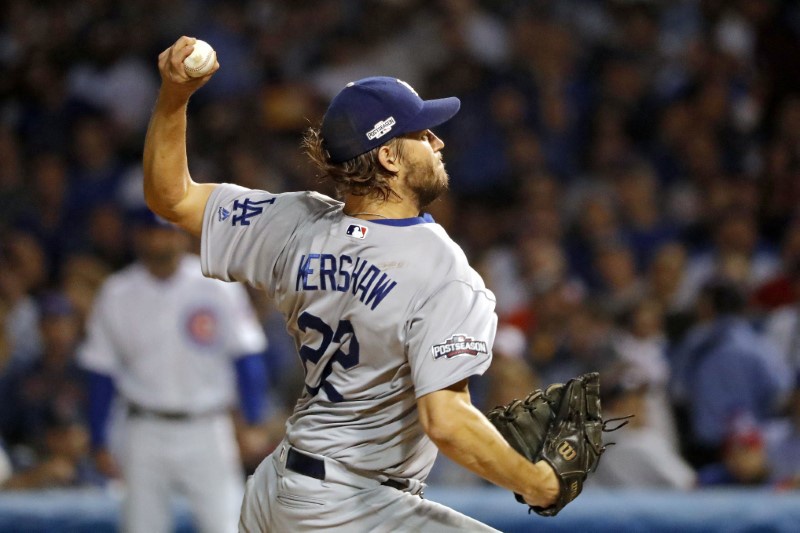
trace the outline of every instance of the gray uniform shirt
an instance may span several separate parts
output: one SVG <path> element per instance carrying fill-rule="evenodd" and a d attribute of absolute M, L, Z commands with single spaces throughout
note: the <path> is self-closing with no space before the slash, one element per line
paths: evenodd
<path fill-rule="evenodd" d="M 215 189 L 206 206 L 202 236 L 202 269 L 206 276 L 249 283 L 267 291 L 285 317 L 305 370 L 305 388 L 287 424 L 287 440 L 299 449 L 323 455 L 356 468 L 397 477 L 425 479 L 438 451 L 419 425 L 416 399 L 486 370 L 491 362 L 491 348 L 496 328 L 495 299 L 459 248 L 439 225 L 424 217 L 403 220 L 367 221 L 345 216 L 342 203 L 315 192 L 273 194 L 226 184 Z"/>

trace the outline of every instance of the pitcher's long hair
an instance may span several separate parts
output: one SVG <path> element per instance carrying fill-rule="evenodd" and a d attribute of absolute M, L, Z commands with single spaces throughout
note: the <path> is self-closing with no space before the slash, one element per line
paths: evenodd
<path fill-rule="evenodd" d="M 302 147 L 307 155 L 320 172 L 317 177 L 322 180 L 329 179 L 334 182 L 337 194 L 342 198 L 347 194 L 358 196 L 367 196 L 372 195 L 385 201 L 392 195 L 398 196 L 392 189 L 391 182 L 395 175 L 384 167 L 380 162 L 378 155 L 380 146 L 342 163 L 334 163 L 330 161 L 330 156 L 323 146 L 323 142 L 319 128 L 309 127 L 305 132 L 302 143 Z M 397 137 L 388 141 L 383 146 L 388 146 L 393 149 L 397 158 L 402 160 L 403 154 L 403 137 Z"/>

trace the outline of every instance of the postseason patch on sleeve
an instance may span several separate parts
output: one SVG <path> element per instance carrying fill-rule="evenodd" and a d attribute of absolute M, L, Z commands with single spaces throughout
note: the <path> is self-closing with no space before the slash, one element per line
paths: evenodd
<path fill-rule="evenodd" d="M 442 358 L 449 359 L 456 357 L 475 357 L 479 354 L 488 354 L 488 346 L 486 342 L 474 339 L 464 334 L 456 334 L 441 343 L 433 345 L 432 350 L 434 360 Z"/>

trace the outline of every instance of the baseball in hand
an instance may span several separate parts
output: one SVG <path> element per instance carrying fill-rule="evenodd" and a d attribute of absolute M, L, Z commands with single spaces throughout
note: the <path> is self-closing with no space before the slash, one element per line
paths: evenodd
<path fill-rule="evenodd" d="M 206 42 L 198 39 L 195 43 L 193 51 L 184 61 L 184 68 L 187 75 L 194 78 L 202 77 L 208 74 L 214 66 L 216 62 L 216 53 L 212 47 Z"/>

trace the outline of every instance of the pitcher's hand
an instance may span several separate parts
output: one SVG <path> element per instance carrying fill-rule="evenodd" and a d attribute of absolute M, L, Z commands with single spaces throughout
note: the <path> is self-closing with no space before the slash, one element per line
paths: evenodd
<path fill-rule="evenodd" d="M 162 52 L 159 56 L 159 69 L 162 81 L 161 92 L 171 96 L 178 96 L 188 99 L 191 94 L 207 83 L 219 68 L 219 64 L 217 60 L 211 71 L 205 76 L 197 78 L 190 77 L 185 71 L 183 62 L 193 51 L 196 38 L 192 37 L 182 36 L 171 46 Z"/>

